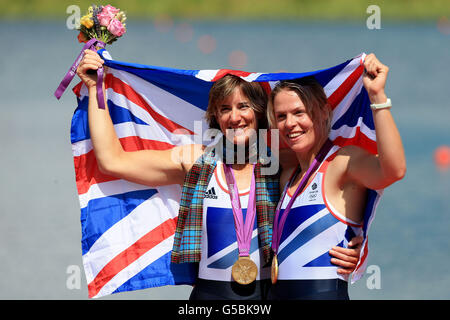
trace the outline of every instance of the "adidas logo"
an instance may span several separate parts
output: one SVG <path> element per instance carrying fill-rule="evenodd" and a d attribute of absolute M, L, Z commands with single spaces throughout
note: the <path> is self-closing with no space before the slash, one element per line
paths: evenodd
<path fill-rule="evenodd" d="M 214 187 L 212 187 L 212 188 L 206 191 L 205 194 L 205 198 L 210 199 L 218 199 L 218 195 L 217 197 Z"/>

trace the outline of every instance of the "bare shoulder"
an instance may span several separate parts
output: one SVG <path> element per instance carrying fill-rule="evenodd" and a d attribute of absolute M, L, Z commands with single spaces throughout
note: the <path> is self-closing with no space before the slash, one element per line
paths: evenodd
<path fill-rule="evenodd" d="M 174 155 L 175 159 L 181 163 L 185 172 L 188 172 L 192 167 L 196 160 L 204 153 L 206 146 L 199 144 L 190 144 L 186 145 L 178 146 L 174 149 L 175 154 Z"/>
<path fill-rule="evenodd" d="M 332 170 L 338 172 L 341 176 L 340 178 L 343 183 L 352 181 L 359 184 L 363 184 L 361 180 L 363 173 L 367 172 L 370 167 L 373 171 L 377 166 L 377 155 L 372 154 L 366 150 L 357 146 L 345 146 L 339 150 L 336 156 L 333 161 Z"/>
<path fill-rule="evenodd" d="M 203 153 L 206 147 L 205 145 L 199 144 L 188 144 L 184 145 L 178 146 L 176 148 L 180 149 L 183 154 L 191 154 L 194 156 L 201 156 Z"/>
<path fill-rule="evenodd" d="M 329 175 L 334 177 L 334 181 L 342 183 L 345 183 L 349 176 L 350 168 L 352 165 L 352 163 L 356 163 L 362 160 L 366 156 L 370 154 L 361 148 L 354 146 L 345 146 L 340 149 L 330 162 L 327 171 Z"/>
<path fill-rule="evenodd" d="M 357 147 L 351 146 L 346 146 L 339 149 L 339 151 L 331 158 L 329 168 L 340 168 L 344 170 L 346 169 L 351 158 L 357 156 L 358 152 Z"/>
<path fill-rule="evenodd" d="M 357 158 L 369 155 L 369 153 L 365 150 L 357 146 L 350 145 L 342 147 L 338 152 L 338 155 L 346 157 Z"/>
<path fill-rule="evenodd" d="M 332 160 L 337 162 L 341 165 L 345 163 L 347 170 L 349 166 L 354 166 L 360 163 L 360 164 L 366 160 L 370 158 L 375 158 L 376 156 L 361 148 L 357 146 L 350 145 L 341 148 L 338 152 L 334 160 Z"/>

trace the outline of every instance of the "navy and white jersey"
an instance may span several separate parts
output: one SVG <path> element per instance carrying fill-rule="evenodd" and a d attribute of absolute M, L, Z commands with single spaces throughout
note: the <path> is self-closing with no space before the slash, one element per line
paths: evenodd
<path fill-rule="evenodd" d="M 324 161 L 302 193 L 297 196 L 288 215 L 283 229 L 278 252 L 279 273 L 278 280 L 287 280 L 326 279 L 340 279 L 348 281 L 348 276 L 343 276 L 337 273 L 338 267 L 331 263 L 332 256 L 327 252 L 334 246 L 347 247 L 348 243 L 354 236 L 362 233 L 362 225 L 350 220 L 338 212 L 327 200 L 324 191 L 324 178 L 329 161 Z M 292 196 L 288 190 L 282 204 L 281 213 L 283 212 Z M 327 160 L 329 160 L 329 152 Z"/>
<path fill-rule="evenodd" d="M 231 273 L 232 266 L 237 260 L 239 256 L 234 220 L 228 188 L 225 178 L 222 173 L 222 163 L 218 162 L 207 188 L 203 203 L 203 220 L 201 250 L 201 258 L 199 266 L 199 278 L 203 279 L 223 281 L 233 281 Z M 257 225 L 257 218 L 255 217 L 250 250 L 250 257 L 258 268 L 258 273 L 257 280 L 270 278 L 270 267 L 260 268 L 264 264 L 262 251 L 259 248 L 259 241 Z M 245 220 L 250 188 L 243 190 L 239 190 L 240 202 Z"/>

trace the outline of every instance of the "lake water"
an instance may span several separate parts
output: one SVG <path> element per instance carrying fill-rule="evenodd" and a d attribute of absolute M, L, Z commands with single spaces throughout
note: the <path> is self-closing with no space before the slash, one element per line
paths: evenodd
<path fill-rule="evenodd" d="M 330 23 L 225 23 L 176 21 L 165 31 L 149 22 L 128 21 L 128 34 L 107 49 L 116 60 L 187 69 L 239 68 L 247 71 L 272 72 L 283 70 L 294 72 L 310 71 L 336 65 L 363 52 L 373 52 L 391 69 L 386 90 L 394 105 L 392 111 L 402 136 L 407 158 L 408 169 L 406 177 L 386 190 L 370 232 L 370 253 L 368 264 L 380 271 L 381 287 L 373 289 L 371 273 L 350 287 L 350 298 L 355 299 L 450 299 L 450 293 L 450 170 L 439 171 L 433 161 L 433 153 L 438 146 L 450 144 L 450 83 L 449 79 L 450 36 L 440 32 L 435 24 L 382 24 L 381 30 L 368 30 L 363 20 L 360 24 Z M 0 38 L 2 42 L 0 65 L 1 100 L 0 105 L 1 168 L 0 261 L 0 299 L 87 299 L 87 288 L 81 262 L 79 207 L 75 183 L 69 134 L 71 117 L 75 107 L 75 98 L 69 89 L 59 102 L 52 94 L 82 47 L 76 40 L 77 32 L 66 28 L 65 20 L 51 22 L 0 22 Z M 102 299 L 187 299 L 191 288 L 182 286 L 157 288 L 113 295 Z M 82 270 L 80 289 L 68 289 L 68 267 Z"/>

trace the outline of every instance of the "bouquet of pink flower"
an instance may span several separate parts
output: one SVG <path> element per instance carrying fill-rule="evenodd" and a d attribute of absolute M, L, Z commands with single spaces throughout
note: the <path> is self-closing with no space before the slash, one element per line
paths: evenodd
<path fill-rule="evenodd" d="M 110 44 L 115 41 L 126 32 L 126 16 L 124 12 L 108 4 L 105 6 L 99 6 L 93 5 L 88 8 L 88 13 L 80 19 L 80 27 L 77 29 L 81 31 L 78 36 L 78 40 L 85 43 L 91 39 L 95 39 L 103 41 L 106 44 Z"/>
<path fill-rule="evenodd" d="M 85 49 L 96 50 L 103 49 L 106 44 L 110 44 L 115 41 L 126 32 L 125 23 L 126 17 L 124 12 L 110 5 L 102 6 L 91 5 L 88 9 L 88 13 L 80 19 L 80 23 L 78 41 L 85 43 L 84 47 L 59 85 L 55 92 L 56 99 L 60 98 L 75 75 L 78 66 L 82 60 Z M 98 78 L 97 85 L 97 95 L 99 108 L 105 109 L 102 86 L 104 71 L 102 66 L 95 71 L 90 69 L 91 73 L 97 73 Z"/>

